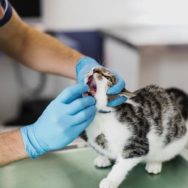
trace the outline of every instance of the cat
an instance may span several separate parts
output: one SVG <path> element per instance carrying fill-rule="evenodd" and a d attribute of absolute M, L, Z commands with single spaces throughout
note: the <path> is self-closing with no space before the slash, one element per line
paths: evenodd
<path fill-rule="evenodd" d="M 99 187 L 102 188 L 117 188 L 126 177 L 129 171 L 138 164 L 142 162 L 147 163 L 145 168 L 148 173 L 157 174 L 161 172 L 162 168 L 162 162 L 167 161 L 184 152 L 188 142 L 188 133 L 186 123 L 187 118 L 188 120 L 188 96 L 183 91 L 173 88 L 167 90 L 155 85 L 150 85 L 138 90 L 134 92 L 130 92 L 125 89 L 118 95 L 125 96 L 129 99 L 124 103 L 114 108 L 107 106 L 107 102 L 118 96 L 106 96 L 107 89 L 116 83 L 116 77 L 106 69 L 102 68 L 98 68 L 90 71 L 86 77 L 85 80 L 89 87 L 88 95 L 94 96 L 96 100 L 97 113 L 95 118 L 89 127 L 84 132 L 81 137 L 89 143 L 89 144 L 99 155 L 94 162 L 95 167 L 106 167 L 110 166 L 114 163 L 112 169 L 106 178 L 101 181 Z"/>

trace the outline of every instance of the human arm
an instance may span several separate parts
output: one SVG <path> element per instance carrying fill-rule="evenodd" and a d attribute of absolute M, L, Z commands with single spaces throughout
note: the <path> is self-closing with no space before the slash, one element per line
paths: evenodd
<path fill-rule="evenodd" d="M 24 151 L 24 146 L 22 138 L 19 130 L 17 128 L 17 130 L 6 132 L 0 134 L 0 166 L 2 166 L 15 161 L 18 160 L 24 159 L 24 158 L 28 157 L 28 156 L 25 150 Z"/>
<path fill-rule="evenodd" d="M 77 61 L 84 56 L 80 53 L 72 49 L 60 42 L 55 38 L 50 36 L 35 29 L 27 24 L 19 17 L 15 11 L 13 11 L 13 14 L 10 20 L 4 26 L 0 27 L 0 50 L 5 52 L 8 55 L 15 59 L 19 62 L 37 71 L 51 73 L 61 75 L 72 78 L 75 78 L 75 69 Z"/>
<path fill-rule="evenodd" d="M 87 127 L 91 123 L 95 116 L 96 109 L 95 105 L 95 101 L 93 97 L 82 97 L 82 94 L 88 90 L 88 86 L 84 85 L 77 84 L 77 85 L 70 87 L 66 89 L 50 103 L 43 113 L 36 122 L 30 125 L 23 127 L 19 130 L 11 132 L 5 133 L 0 134 L 0 165 L 4 165 L 27 157 L 35 158 L 48 152 L 56 150 L 62 149 L 70 143 L 80 135 Z"/>
<path fill-rule="evenodd" d="M 0 20 L 4 15 L 4 11 L 1 5 L 0 6 Z"/>
<path fill-rule="evenodd" d="M 86 73 L 81 76 L 83 76 L 83 78 L 90 67 L 99 65 L 96 61 L 90 58 L 85 57 L 80 53 L 70 48 L 49 35 L 45 34 L 34 29 L 30 26 L 21 20 L 14 10 L 10 21 L 0 28 L 0 50 L 2 50 L 10 56 L 27 66 L 38 71 L 56 74 L 63 75 L 72 78 L 76 78 L 76 68 L 77 66 L 77 74 L 79 71 Z M 109 90 L 109 94 L 116 94 L 120 92 L 124 88 L 125 84 L 122 78 L 117 75 L 117 84 Z M 126 100 L 121 97 L 117 100 L 112 102 L 112 106 L 118 105 Z M 80 70 L 84 68 L 85 72 Z M 78 82 L 79 80 L 77 75 Z"/>

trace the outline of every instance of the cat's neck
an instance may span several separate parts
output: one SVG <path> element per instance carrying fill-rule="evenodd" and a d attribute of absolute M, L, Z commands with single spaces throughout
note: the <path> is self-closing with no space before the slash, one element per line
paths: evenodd
<path fill-rule="evenodd" d="M 139 104 L 130 99 L 127 100 L 127 101 L 120 105 L 116 107 L 109 107 L 107 106 L 101 109 L 97 109 L 97 112 L 103 114 L 113 113 L 117 111 L 118 108 L 119 110 L 122 106 L 124 108 L 125 105 L 128 104 L 132 106 L 137 107 L 139 106 Z"/>

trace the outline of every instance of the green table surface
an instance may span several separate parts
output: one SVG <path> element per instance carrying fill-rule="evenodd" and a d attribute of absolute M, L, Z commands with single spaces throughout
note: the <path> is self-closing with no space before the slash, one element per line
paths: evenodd
<path fill-rule="evenodd" d="M 96 156 L 95 152 L 92 149 L 86 148 L 84 149 L 77 149 L 69 150 L 62 152 L 49 154 L 40 158 L 36 160 L 32 160 L 28 159 L 14 163 L 10 165 L 0 168 L 0 188 L 98 188 L 100 180 L 107 175 L 111 168 L 103 169 L 98 169 L 93 166 L 93 161 Z M 130 188 L 188 188 L 188 163 L 180 157 L 178 157 L 173 160 L 164 164 L 162 173 L 159 175 L 150 175 L 144 171 L 144 164 L 141 164 L 134 168 L 129 174 L 127 178 L 120 187 L 121 188 L 125 187 Z"/>

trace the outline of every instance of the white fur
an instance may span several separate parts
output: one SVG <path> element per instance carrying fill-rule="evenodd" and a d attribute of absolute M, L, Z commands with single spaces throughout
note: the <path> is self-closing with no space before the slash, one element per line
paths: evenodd
<path fill-rule="evenodd" d="M 157 174 L 161 172 L 162 168 L 162 163 L 160 162 L 148 162 L 147 164 L 146 162 L 146 167 L 145 168 L 148 173 Z"/>
<path fill-rule="evenodd" d="M 166 133 L 165 130 L 162 136 L 158 136 L 155 132 L 155 130 L 151 130 L 147 136 L 149 141 L 149 152 L 146 156 L 137 158 L 123 159 L 122 156 L 122 150 L 128 140 L 132 134 L 128 128 L 128 124 L 119 122 L 115 116 L 115 112 L 107 113 L 99 113 L 98 111 L 94 120 L 90 126 L 86 130 L 89 144 L 96 149 L 106 157 L 102 157 L 95 159 L 95 165 L 99 167 L 110 165 L 108 160 L 105 158 L 107 157 L 116 160 L 116 162 L 112 169 L 107 178 L 103 179 L 100 184 L 100 188 L 117 188 L 121 183 L 124 179 L 130 170 L 140 162 L 147 162 L 146 169 L 149 173 L 157 174 L 161 172 L 162 166 L 162 162 L 167 161 L 173 158 L 177 155 L 181 153 L 185 147 L 188 139 L 188 133 L 180 139 L 173 142 L 164 147 L 164 137 Z M 97 108 L 100 110 L 108 110 L 112 108 L 107 107 L 107 98 L 106 93 L 107 89 L 107 81 L 105 78 L 102 80 L 97 80 L 97 74 L 94 74 L 95 80 L 97 84 L 97 92 L 95 97 L 97 101 Z M 103 133 L 108 141 L 107 149 L 102 148 L 95 142 L 95 138 L 102 133 Z M 135 106 L 139 104 L 136 104 L 129 99 L 129 103 Z M 152 125 L 152 118 L 150 122 Z M 164 124 L 166 123 L 164 118 Z"/>
<path fill-rule="evenodd" d="M 108 157 L 104 156 L 99 156 L 95 159 L 94 164 L 95 166 L 100 168 L 105 167 L 111 166 L 111 162 Z"/>
<path fill-rule="evenodd" d="M 183 159 L 187 161 L 188 161 L 188 149 L 184 149 L 181 153 L 182 154 L 180 154 Z"/>
<path fill-rule="evenodd" d="M 108 157 L 112 159 L 116 159 L 120 154 L 121 156 L 122 149 L 124 146 L 128 138 L 129 139 L 131 135 L 131 133 L 127 127 L 127 126 L 119 122 L 115 117 L 115 113 L 106 113 L 108 114 L 100 113 L 98 112 L 94 120 L 91 124 L 86 130 L 88 138 L 88 142 L 99 151 Z M 109 150 L 104 150 L 95 142 L 95 138 L 102 133 L 104 133 L 106 138 L 108 141 L 108 146 Z"/>
<path fill-rule="evenodd" d="M 102 180 L 99 187 L 102 188 L 117 188 L 121 183 L 124 179 L 130 170 L 135 166 L 141 161 L 141 158 L 126 159 L 122 159 L 120 156 L 117 160 L 116 164 L 113 166 L 111 171 L 107 177 Z"/>
<path fill-rule="evenodd" d="M 184 160 L 188 161 L 188 142 L 187 142 L 185 147 L 181 153 L 180 155 Z M 186 126 L 188 127 L 188 122 L 186 122 Z"/>
<path fill-rule="evenodd" d="M 97 109 L 102 110 L 109 111 L 113 109 L 107 106 L 107 102 L 108 102 L 106 94 L 108 88 L 107 84 L 108 86 L 108 80 L 103 77 L 102 80 L 98 80 L 97 77 L 98 73 L 96 73 L 93 75 L 97 86 L 97 90 L 95 96 L 97 102 L 96 105 Z"/>
<path fill-rule="evenodd" d="M 111 113 L 104 114 L 102 113 L 97 113 L 96 117 L 92 123 L 87 129 L 88 141 L 90 145 L 95 148 L 106 157 L 102 160 L 100 158 L 96 159 L 95 164 L 96 166 L 101 167 L 109 166 L 109 161 L 105 158 L 107 157 L 116 160 L 116 164 L 115 164 L 107 178 L 104 179 L 100 184 L 100 188 L 117 188 L 126 176 L 128 172 L 136 165 L 141 162 L 147 162 L 146 169 L 149 173 L 157 174 L 161 172 L 162 166 L 162 162 L 167 161 L 173 158 L 182 152 L 187 142 L 188 135 L 187 134 L 182 138 L 171 143 L 167 146 L 163 148 L 164 144 L 163 141 L 152 129 L 148 135 L 150 146 L 149 154 L 141 158 L 123 159 L 121 157 L 122 150 L 127 140 L 131 137 L 131 133 L 128 128 L 126 124 L 123 124 L 116 120 L 114 111 Z M 95 139 L 101 133 L 105 134 L 105 136 L 108 141 L 108 150 L 104 150 L 96 144 Z"/>

